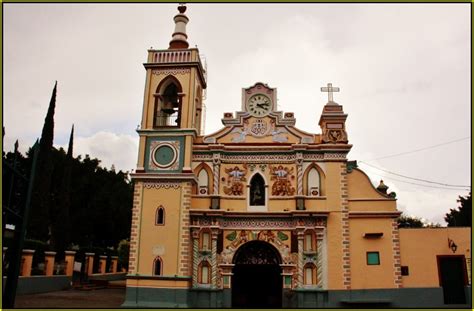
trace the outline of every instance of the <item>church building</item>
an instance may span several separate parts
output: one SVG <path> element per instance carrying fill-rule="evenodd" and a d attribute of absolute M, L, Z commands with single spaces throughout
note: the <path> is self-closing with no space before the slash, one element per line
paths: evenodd
<path fill-rule="evenodd" d="M 129 266 L 125 307 L 248 308 L 394 307 L 443 306 L 443 286 L 439 284 L 438 271 L 419 271 L 416 267 L 423 266 L 423 260 L 416 252 L 417 242 L 437 234 L 406 231 L 406 245 L 413 248 L 404 257 L 402 232 L 397 225 L 398 212 L 395 193 L 389 192 L 383 182 L 376 188 L 355 161 L 347 161 L 351 148 L 345 123 L 348 116 L 332 96 L 340 89 L 330 84 L 321 88 L 321 113 L 319 119 L 320 133 L 308 133 L 297 128 L 294 113 L 278 111 L 277 88 L 262 82 L 242 87 L 240 111 L 223 113 L 223 128 L 212 134 L 203 134 L 203 96 L 207 86 L 206 71 L 197 48 L 189 48 L 186 26 L 189 20 L 185 13 L 186 7 L 180 4 L 178 14 L 174 17 L 175 29 L 167 49 L 149 49 L 145 65 L 146 77 L 141 125 L 139 129 L 139 148 L 137 168 L 133 174 L 134 192 Z M 470 238 L 461 230 L 451 229 L 450 234 L 460 248 L 457 254 L 463 274 L 462 293 L 471 279 L 466 277 L 466 247 L 470 251 Z M 439 231 L 440 248 L 428 254 L 429 258 L 454 255 L 445 241 L 444 231 Z M 464 304 L 471 297 L 464 294 Z"/>

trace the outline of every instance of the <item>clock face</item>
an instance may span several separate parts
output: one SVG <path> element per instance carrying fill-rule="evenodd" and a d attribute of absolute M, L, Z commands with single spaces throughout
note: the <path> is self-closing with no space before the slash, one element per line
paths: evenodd
<path fill-rule="evenodd" d="M 269 97 L 265 95 L 261 94 L 256 94 L 251 96 L 248 100 L 247 105 L 247 111 L 252 115 L 256 117 L 262 117 L 266 115 L 270 112 L 271 108 L 271 101 Z"/>

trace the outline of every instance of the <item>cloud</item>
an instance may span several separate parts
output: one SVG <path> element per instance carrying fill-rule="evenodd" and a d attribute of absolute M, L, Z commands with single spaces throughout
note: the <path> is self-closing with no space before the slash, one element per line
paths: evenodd
<path fill-rule="evenodd" d="M 74 156 L 82 155 L 84 158 L 84 155 L 88 154 L 92 157 L 101 160 L 101 166 L 110 169 L 113 164 L 115 166 L 116 170 L 129 171 L 136 168 L 136 163 L 138 151 L 138 135 L 134 137 L 130 135 L 118 134 L 102 131 L 88 137 L 76 137 L 74 140 Z M 67 146 L 63 146 L 65 149 Z"/>

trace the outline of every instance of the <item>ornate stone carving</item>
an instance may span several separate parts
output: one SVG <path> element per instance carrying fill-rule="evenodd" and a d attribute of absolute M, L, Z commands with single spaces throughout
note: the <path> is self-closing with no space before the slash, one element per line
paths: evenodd
<path fill-rule="evenodd" d="M 153 188 L 158 189 L 165 188 L 163 189 L 168 189 L 172 188 L 177 189 L 181 187 L 180 183 L 174 182 L 145 182 L 144 185 L 145 188 L 149 189 Z"/>
<path fill-rule="evenodd" d="M 271 179 L 274 182 L 272 188 L 272 195 L 277 196 L 291 196 L 295 194 L 295 189 L 292 185 L 290 180 L 294 180 L 294 176 L 293 174 L 294 168 L 287 168 L 280 165 L 276 167 L 270 165 Z"/>
<path fill-rule="evenodd" d="M 164 69 L 156 69 L 152 70 L 152 74 L 155 75 L 182 75 L 191 73 L 189 68 L 169 68 L 169 69 L 162 70 Z"/>
<path fill-rule="evenodd" d="M 347 134 L 345 130 L 343 129 L 331 129 L 323 128 L 322 139 L 323 143 L 347 143 Z"/>
<path fill-rule="evenodd" d="M 245 176 L 247 173 L 247 167 L 244 163 L 242 170 L 237 166 L 232 168 L 224 169 L 228 176 L 227 179 L 227 186 L 224 186 L 224 193 L 228 195 L 240 196 L 243 195 L 244 186 L 243 182 L 247 181 Z"/>

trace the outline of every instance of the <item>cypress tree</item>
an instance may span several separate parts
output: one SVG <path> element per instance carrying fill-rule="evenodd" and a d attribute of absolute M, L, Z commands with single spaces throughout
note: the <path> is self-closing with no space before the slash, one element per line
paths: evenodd
<path fill-rule="evenodd" d="M 56 102 L 57 84 L 56 80 L 53 90 L 47 113 L 43 127 L 40 142 L 40 148 L 38 158 L 38 162 L 33 191 L 33 197 L 27 234 L 31 238 L 47 241 L 49 238 L 50 227 L 49 214 L 49 210 L 51 198 L 51 178 L 53 169 L 52 156 L 52 152 L 54 133 L 54 115 Z"/>
<path fill-rule="evenodd" d="M 71 232 L 70 214 L 71 198 L 71 179 L 73 156 L 72 157 L 73 145 L 74 126 L 73 124 L 71 131 L 67 153 L 64 161 L 58 161 L 58 164 L 63 164 L 57 168 L 59 180 L 54 183 L 55 188 L 54 191 L 56 200 L 53 201 L 51 206 L 50 215 L 52 222 L 51 231 L 52 237 L 52 243 L 55 250 L 60 252 L 65 251 L 70 242 Z M 58 151 L 58 155 L 62 158 L 64 158 L 64 153 Z"/>

